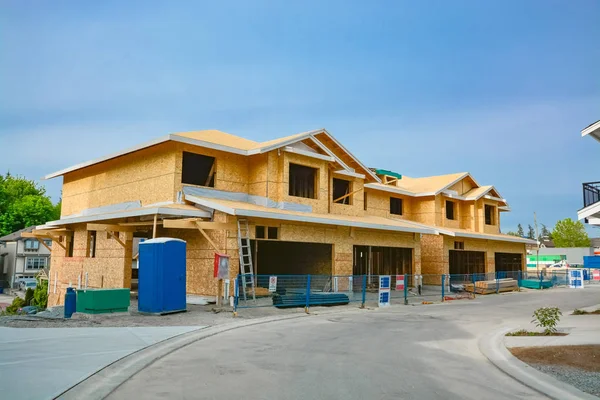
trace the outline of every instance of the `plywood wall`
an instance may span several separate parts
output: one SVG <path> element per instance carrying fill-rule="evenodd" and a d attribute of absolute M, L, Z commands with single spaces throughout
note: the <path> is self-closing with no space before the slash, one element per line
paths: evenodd
<path fill-rule="evenodd" d="M 515 253 L 522 254 L 522 259 L 526 260 L 526 253 L 525 244 L 492 240 L 474 239 L 470 238 L 454 237 L 443 235 L 423 235 L 421 246 L 421 252 L 422 268 L 423 274 L 449 274 L 449 251 L 454 249 L 454 241 L 460 241 L 464 242 L 464 251 L 478 251 L 486 253 L 486 260 L 485 273 L 491 273 L 495 272 L 495 252 Z"/>
<path fill-rule="evenodd" d="M 417 199 L 407 196 L 397 195 L 386 192 L 369 189 L 367 189 L 368 198 L 367 203 L 367 215 L 373 215 L 381 217 L 389 218 L 413 220 L 417 218 L 414 213 L 415 205 L 419 202 Z M 390 197 L 402 198 L 403 202 L 403 215 L 394 215 L 390 214 Z"/>
<path fill-rule="evenodd" d="M 172 143 L 163 143 L 145 149 L 72 172 L 65 174 L 62 192 L 62 216 L 72 215 L 86 209 L 98 207 L 130 201 L 141 201 L 143 205 L 166 201 L 175 201 L 174 179 L 176 154 Z"/>
<path fill-rule="evenodd" d="M 129 288 L 131 284 L 132 240 L 132 233 L 120 233 L 120 239 L 126 244 L 125 248 L 112 238 L 108 238 L 106 232 L 97 232 L 96 257 L 88 257 L 88 232 L 85 224 L 73 225 L 73 257 L 66 257 L 66 251 L 58 245 L 53 245 L 51 258 L 49 306 L 60 304 L 64 303 L 64 295 L 68 286 L 77 287 L 80 277 L 83 285 L 87 274 L 89 288 Z M 55 279 L 56 281 L 56 293 L 54 293 Z"/>

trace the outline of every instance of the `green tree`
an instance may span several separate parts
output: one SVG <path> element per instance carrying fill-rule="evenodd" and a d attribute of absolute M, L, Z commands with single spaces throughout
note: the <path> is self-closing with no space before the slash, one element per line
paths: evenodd
<path fill-rule="evenodd" d="M 519 222 L 517 230 L 517 236 L 522 237 L 524 237 L 524 231 L 522 226 Z"/>
<path fill-rule="evenodd" d="M 41 308 L 44 309 L 47 307 L 48 297 L 48 281 L 37 278 L 37 283 L 38 281 L 35 291 L 34 289 L 32 304 Z"/>
<path fill-rule="evenodd" d="M 507 234 L 508 235 L 515 236 L 519 236 L 517 232 L 512 231 L 508 231 Z"/>
<path fill-rule="evenodd" d="M 40 225 L 52 220 L 58 219 L 60 215 L 60 203 L 54 206 L 50 199 L 46 194 L 45 189 L 37 184 L 33 181 L 8 173 L 4 176 L 0 175 L 0 237 L 32 225 Z"/>
<path fill-rule="evenodd" d="M 573 221 L 570 217 L 557 222 L 552 233 L 553 240 L 556 247 L 589 247 L 591 244 L 590 240 L 583 224 L 579 221 Z"/>
<path fill-rule="evenodd" d="M 534 228 L 530 225 L 528 225 L 528 231 L 527 238 L 531 239 L 535 239 L 535 232 Z"/>
<path fill-rule="evenodd" d="M 541 231 L 540 236 L 544 238 L 552 239 L 552 233 L 550 232 L 545 224 L 541 224 Z"/>

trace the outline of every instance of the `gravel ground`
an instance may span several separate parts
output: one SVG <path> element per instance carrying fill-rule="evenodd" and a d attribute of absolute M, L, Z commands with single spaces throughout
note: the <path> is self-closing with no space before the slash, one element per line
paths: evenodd
<path fill-rule="evenodd" d="M 592 372 L 570 367 L 555 365 L 534 364 L 530 364 L 531 366 L 544 373 L 551 375 L 557 379 L 573 386 L 583 391 L 596 396 L 600 396 L 600 372 Z"/>
<path fill-rule="evenodd" d="M 92 314 L 74 313 L 71 319 L 63 319 L 64 307 L 54 307 L 35 316 L 12 316 L 0 317 L 0 326 L 20 328 L 52 327 L 125 327 L 148 326 L 197 326 L 216 325 L 231 322 L 233 318 L 232 307 L 219 308 L 214 305 L 198 305 L 188 304 L 186 312 L 159 316 L 153 315 L 144 315 L 137 312 L 137 300 L 132 300 L 128 313 L 100 314 Z M 303 308 L 278 309 L 272 306 L 246 309 L 240 309 L 236 318 L 249 319 L 275 315 L 286 315 L 305 312 Z M 336 309 L 358 308 L 359 304 L 353 303 L 346 306 L 337 306 Z M 317 312 L 324 309 L 331 309 L 331 307 L 313 307 L 310 312 Z"/>

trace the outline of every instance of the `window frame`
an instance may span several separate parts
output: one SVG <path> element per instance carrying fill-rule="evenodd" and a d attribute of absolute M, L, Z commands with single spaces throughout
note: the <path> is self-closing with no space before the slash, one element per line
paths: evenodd
<path fill-rule="evenodd" d="M 288 196 L 295 197 L 304 198 L 318 200 L 319 196 L 319 187 L 318 182 L 320 169 L 313 167 L 296 163 L 289 162 L 288 165 Z M 313 175 L 312 192 L 312 196 L 306 196 L 298 194 L 295 194 L 300 185 L 296 182 L 292 182 L 292 169 L 299 169 L 312 170 Z M 309 179 L 305 180 L 308 182 Z M 306 190 L 309 192 L 311 190 Z"/>
<path fill-rule="evenodd" d="M 456 216 L 456 202 L 455 202 L 451 200 L 446 200 L 445 206 L 446 210 L 446 219 L 449 220 L 455 221 L 457 219 Z M 449 212 L 451 209 L 451 216 L 449 216 Z"/>
<path fill-rule="evenodd" d="M 32 252 L 39 251 L 40 245 L 39 241 L 36 239 L 26 239 L 24 242 L 24 251 L 28 252 Z"/>
<path fill-rule="evenodd" d="M 454 241 L 454 250 L 464 250 L 464 241 Z"/>
<path fill-rule="evenodd" d="M 185 185 L 190 185 L 215 188 L 217 171 L 217 161 L 216 157 L 210 156 L 203 154 L 192 152 L 184 151 L 182 152 L 181 173 L 181 183 Z M 187 156 L 188 162 L 193 162 L 192 158 L 197 157 L 199 158 L 195 161 L 198 163 L 200 158 L 212 159 L 212 164 L 207 174 L 207 178 L 203 181 L 196 177 L 195 176 L 191 179 L 185 179 L 190 178 L 190 174 L 194 175 L 189 169 L 186 174 L 185 161 Z M 193 168 L 192 166 L 189 166 L 188 169 Z"/>
<path fill-rule="evenodd" d="M 334 177 L 332 179 L 332 203 L 335 204 L 349 205 L 353 205 L 353 195 L 351 194 L 353 190 L 353 181 Z M 345 182 L 347 185 L 347 193 L 345 193 L 342 196 L 349 195 L 342 200 L 336 202 L 335 200 L 341 196 L 337 195 L 335 189 L 336 181 L 341 182 Z"/>
<path fill-rule="evenodd" d="M 390 210 L 389 210 L 391 215 L 397 215 L 402 216 L 403 214 L 403 200 L 402 198 L 394 197 L 390 196 Z M 400 210 L 399 213 L 393 211 L 395 207 L 394 206 L 394 202 L 399 202 L 399 206 Z"/>
<path fill-rule="evenodd" d="M 97 242 L 97 231 L 88 231 L 87 250 L 87 257 L 90 258 L 96 258 Z"/>
<path fill-rule="evenodd" d="M 484 219 L 485 225 L 491 226 L 495 226 L 496 224 L 496 213 L 497 213 L 495 205 L 485 204 L 484 205 Z M 488 217 L 488 209 L 489 211 L 489 220 Z"/>
<path fill-rule="evenodd" d="M 26 257 L 25 264 L 25 269 L 28 270 L 39 270 L 45 268 L 47 265 L 47 257 Z M 30 261 L 32 265 L 31 267 L 30 265 Z M 37 267 L 35 266 L 33 265 L 37 265 Z"/>

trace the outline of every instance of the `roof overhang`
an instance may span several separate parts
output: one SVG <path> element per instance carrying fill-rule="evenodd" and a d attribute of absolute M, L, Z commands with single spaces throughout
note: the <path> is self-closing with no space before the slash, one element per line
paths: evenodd
<path fill-rule="evenodd" d="M 578 211 L 578 219 L 580 220 L 588 218 L 600 218 L 600 202 L 599 202 L 592 204 Z"/>
<path fill-rule="evenodd" d="M 507 235 L 500 236 L 474 232 L 470 232 L 454 231 L 442 229 L 438 229 L 440 234 L 455 237 L 461 237 L 478 239 L 487 240 L 499 241 L 514 242 L 526 244 L 532 244 L 537 245 L 537 241 L 531 239 L 523 238 L 515 236 Z"/>
<path fill-rule="evenodd" d="M 351 221 L 343 218 L 327 217 L 310 213 L 304 213 L 301 215 L 294 213 L 288 213 L 282 212 L 276 209 L 270 210 L 258 210 L 249 208 L 237 207 L 231 207 L 218 201 L 218 200 L 202 198 L 186 194 L 185 198 L 201 207 L 208 208 L 231 215 L 246 217 L 257 218 L 271 219 L 296 222 L 343 226 L 390 231 L 415 233 L 430 234 L 438 234 L 436 229 L 419 224 L 401 221 L 404 226 L 393 224 L 395 223 L 385 224 L 374 223 L 363 221 Z"/>
<path fill-rule="evenodd" d="M 594 138 L 598 141 L 600 142 L 600 120 L 596 122 L 583 129 L 581 132 L 582 137 L 584 137 L 588 135 Z"/>
<path fill-rule="evenodd" d="M 202 209 L 194 210 L 189 210 L 167 207 L 169 206 L 157 206 L 155 207 L 146 207 L 138 209 L 126 210 L 109 213 L 95 214 L 72 217 L 68 217 L 58 220 L 47 222 L 45 225 L 39 226 L 35 229 L 50 229 L 59 226 L 80 223 L 135 217 L 139 217 L 156 215 L 184 217 L 211 218 L 213 213 Z"/>

